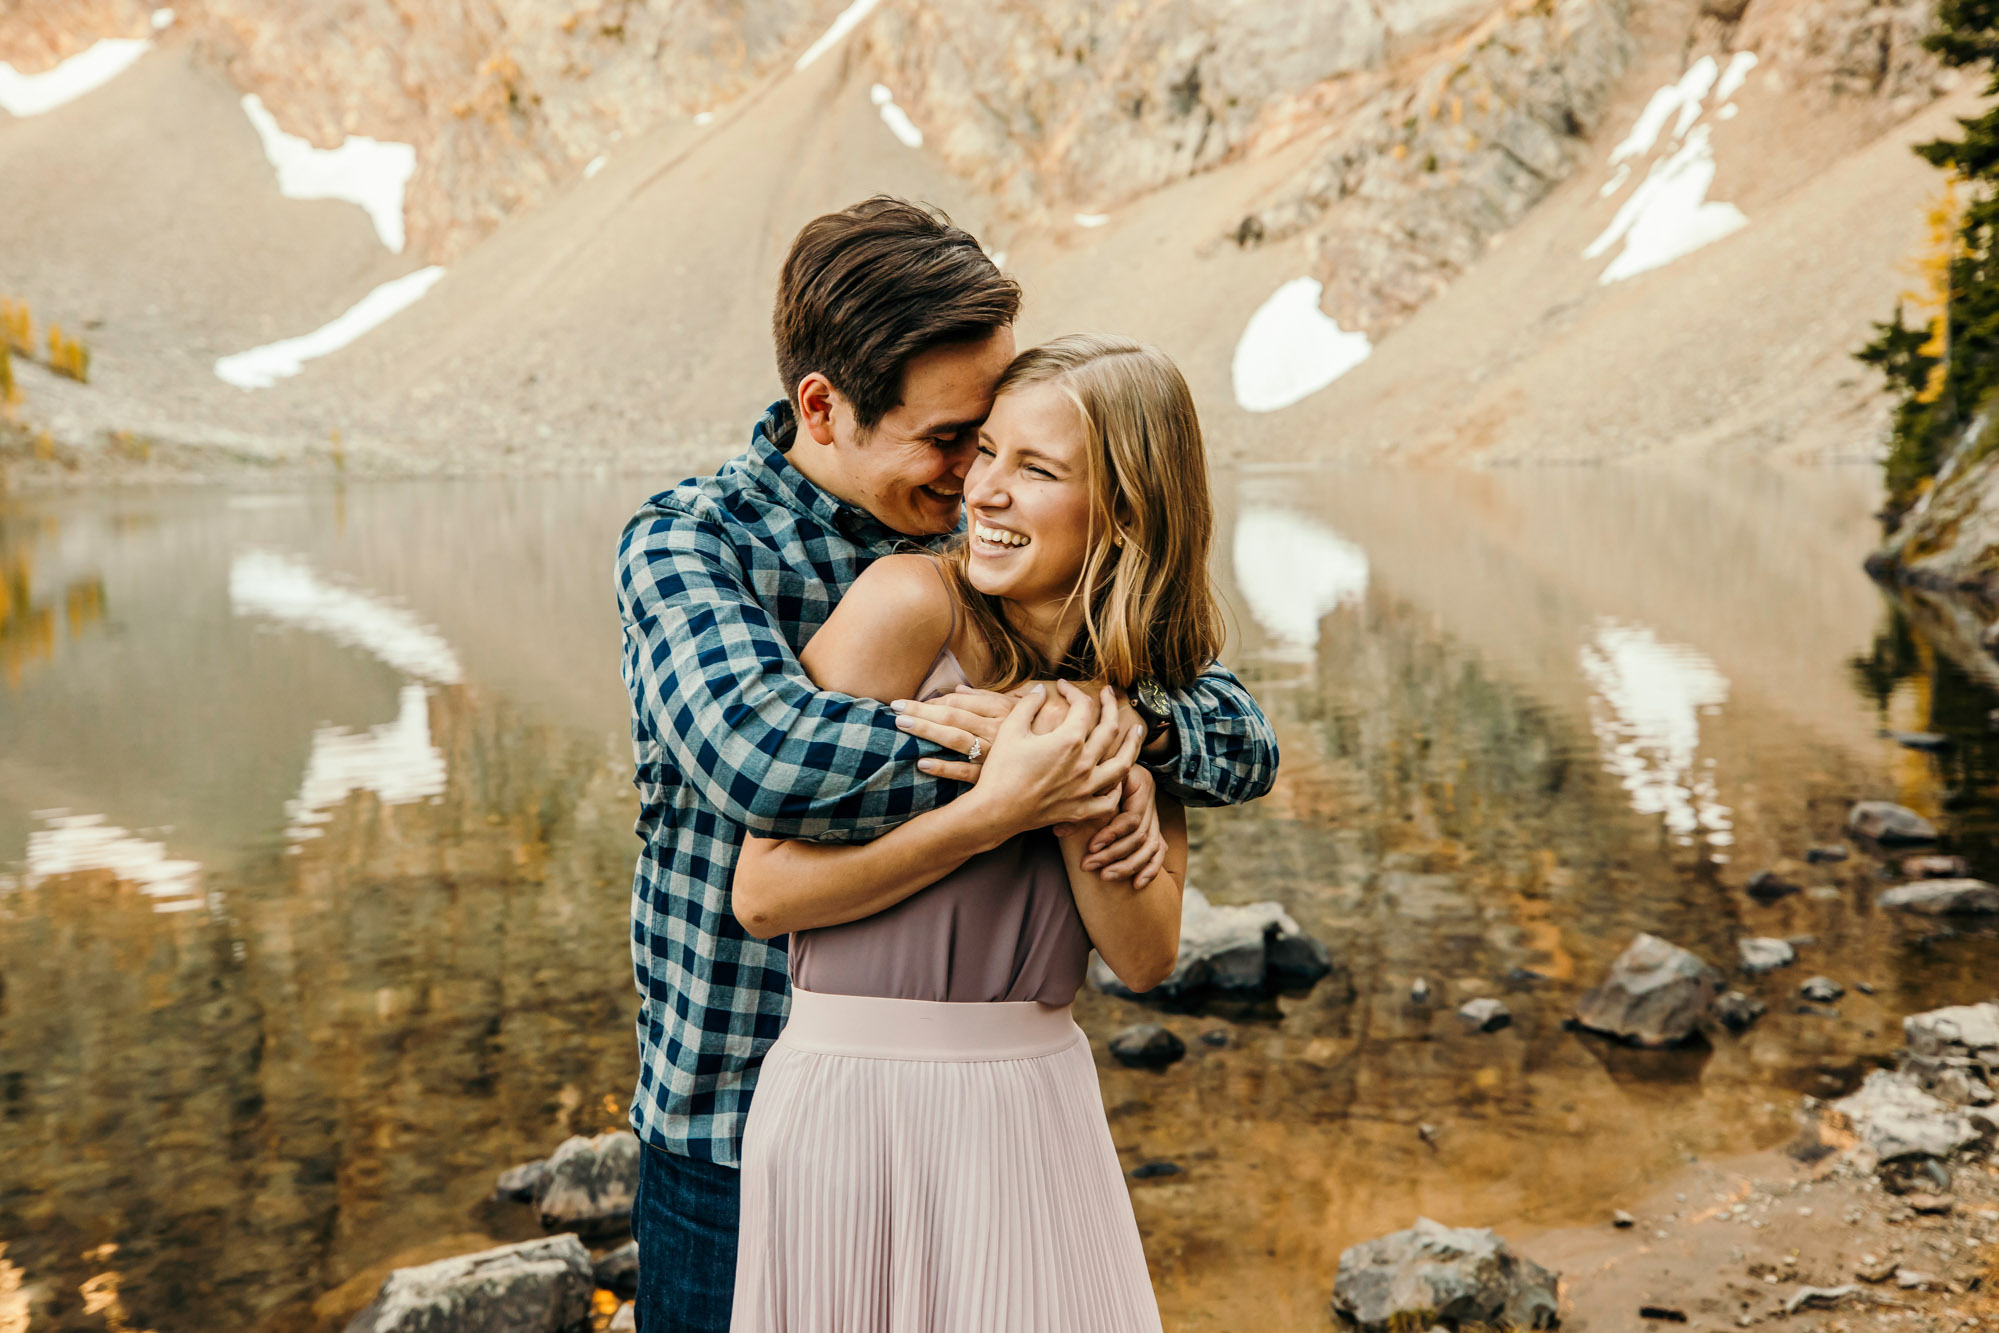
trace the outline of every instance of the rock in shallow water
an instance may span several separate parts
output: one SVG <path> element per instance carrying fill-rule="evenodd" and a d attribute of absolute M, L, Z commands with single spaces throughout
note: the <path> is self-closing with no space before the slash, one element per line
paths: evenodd
<path fill-rule="evenodd" d="M 594 1285 L 589 1255 L 576 1235 L 566 1233 L 396 1271 L 385 1282 L 377 1298 L 348 1324 L 345 1333 L 566 1333 L 588 1327 Z"/>
<path fill-rule="evenodd" d="M 1854 835 L 1885 844 L 1936 841 L 1938 834 L 1935 826 L 1914 811 L 1894 803 L 1882 801 L 1863 801 L 1854 805 L 1849 813 L 1848 828 Z"/>
<path fill-rule="evenodd" d="M 1801 986 L 1799 994 L 1804 1000 L 1817 1004 L 1830 1004 L 1835 1002 L 1846 993 L 1843 985 L 1832 979 L 1822 976 L 1816 976 L 1809 979 Z"/>
<path fill-rule="evenodd" d="M 1718 971 L 1693 953 L 1650 934 L 1640 934 L 1613 965 L 1607 980 L 1579 1000 L 1575 1019 L 1583 1026 L 1645 1047 L 1676 1044 L 1694 1034 L 1721 990 L 1722 978 Z"/>
<path fill-rule="evenodd" d="M 591 1138 L 573 1137 L 565 1141 L 548 1161 L 548 1180 L 538 1199 L 539 1220 L 545 1230 L 573 1230 L 589 1234 L 627 1230 L 637 1187 L 641 1148 L 631 1131 L 618 1131 Z"/>
<path fill-rule="evenodd" d="M 1487 1033 L 1496 1032 L 1510 1025 L 1512 1021 L 1511 1013 L 1502 1002 L 1489 996 L 1468 1001 L 1458 1009 L 1457 1015 L 1467 1026 L 1477 1031 Z"/>
<path fill-rule="evenodd" d="M 1923 880 L 1898 886 L 1882 893 L 1876 900 L 1878 907 L 1929 915 L 1978 915 L 1999 914 L 1999 887 L 1976 879 L 1961 878 Z"/>
<path fill-rule="evenodd" d="M 1712 1011 L 1717 1019 L 1732 1032 L 1741 1033 L 1751 1026 L 1767 1012 L 1767 1007 L 1762 1001 L 1739 991 L 1732 990 L 1725 993 L 1716 1000 Z"/>
<path fill-rule="evenodd" d="M 1184 890 L 1179 953 L 1174 969 L 1165 980 L 1148 992 L 1139 995 L 1123 985 L 1100 957 L 1092 954 L 1088 980 L 1096 990 L 1123 998 L 1175 1006 L 1193 1006 L 1209 998 L 1263 996 L 1282 990 L 1307 989 L 1332 972 L 1331 953 L 1322 942 L 1306 934 L 1279 904 L 1271 902 L 1234 906 L 1213 906 L 1199 889 L 1190 885 Z"/>
<path fill-rule="evenodd" d="M 1557 1275 L 1516 1254 L 1489 1229 L 1451 1228 L 1421 1217 L 1412 1228 L 1351 1247 L 1341 1255 L 1332 1304 L 1333 1314 L 1366 1333 L 1383 1333 L 1390 1328 L 1425 1327 L 1418 1319 L 1458 1327 L 1476 1324 L 1528 1329 L 1552 1328 L 1558 1323 Z"/>
<path fill-rule="evenodd" d="M 1969 863 L 1961 856 L 1936 853 L 1907 857 L 1901 863 L 1901 874 L 1909 880 L 1962 878 L 1970 875 Z"/>
<path fill-rule="evenodd" d="M 1791 964 L 1796 958 L 1795 948 L 1786 940 L 1766 937 L 1744 938 L 1738 942 L 1738 948 L 1741 970 L 1752 975 L 1759 975 Z"/>
<path fill-rule="evenodd" d="M 1125 1028 L 1113 1036 L 1108 1043 L 1110 1052 L 1120 1063 L 1133 1068 L 1162 1069 L 1185 1057 L 1185 1045 L 1177 1035 L 1159 1024 L 1142 1024 Z"/>

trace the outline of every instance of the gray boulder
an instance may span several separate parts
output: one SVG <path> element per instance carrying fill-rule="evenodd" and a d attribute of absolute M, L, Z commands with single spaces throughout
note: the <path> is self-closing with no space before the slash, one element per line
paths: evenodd
<path fill-rule="evenodd" d="M 1113 1036 L 1108 1043 L 1110 1054 L 1121 1063 L 1132 1068 L 1163 1069 L 1185 1056 L 1185 1045 L 1176 1034 L 1158 1024 L 1142 1024 L 1125 1028 Z"/>
<path fill-rule="evenodd" d="M 1929 842 L 1937 839 L 1938 833 L 1934 825 L 1915 812 L 1895 803 L 1880 801 L 1863 801 L 1854 805 L 1849 812 L 1848 828 L 1852 834 L 1884 844 Z"/>
<path fill-rule="evenodd" d="M 1451 1228 L 1421 1217 L 1412 1228 L 1348 1248 L 1341 1257 L 1331 1306 L 1335 1316 L 1366 1333 L 1382 1333 L 1391 1328 L 1419 1328 L 1439 1323 L 1457 1327 L 1475 1324 L 1524 1329 L 1554 1328 L 1558 1322 L 1557 1275 L 1516 1254 L 1489 1229 Z"/>
<path fill-rule="evenodd" d="M 1715 968 L 1687 950 L 1650 934 L 1640 934 L 1614 964 L 1606 981 L 1579 999 L 1575 1020 L 1584 1027 L 1645 1047 L 1676 1044 L 1694 1034 L 1721 990 L 1723 978 Z"/>
<path fill-rule="evenodd" d="M 539 1220 L 545 1230 L 568 1230 L 591 1234 L 628 1229 L 638 1181 L 641 1146 L 630 1131 L 616 1131 L 591 1138 L 573 1137 L 565 1141 L 548 1160 L 548 1180 L 538 1199 Z"/>
<path fill-rule="evenodd" d="M 1905 1040 L 1911 1053 L 1928 1056 L 1975 1059 L 1999 1068 L 1999 1001 L 1974 1005 L 1951 1006 L 1908 1016 L 1902 1021 Z"/>
<path fill-rule="evenodd" d="M 1796 958 L 1795 948 L 1787 940 L 1765 937 L 1744 938 L 1737 943 L 1741 970 L 1752 975 L 1758 975 L 1792 964 Z"/>
<path fill-rule="evenodd" d="M 1907 1049 L 1900 1066 L 1926 1093 L 1959 1107 L 1987 1107 L 1999 1100 L 1999 1006 L 1999 1002 L 1974 1005 L 1952 1006 L 1908 1016 L 1902 1022 Z"/>
<path fill-rule="evenodd" d="M 375 1299 L 346 1326 L 346 1333 L 567 1333 L 589 1327 L 594 1282 L 589 1254 L 576 1235 L 566 1234 L 523 1242 L 392 1272 Z"/>
<path fill-rule="evenodd" d="M 1092 955 L 1088 978 L 1095 989 L 1118 997 L 1171 1005 L 1194 1005 L 1207 998 L 1259 996 L 1282 990 L 1307 989 L 1332 971 L 1331 955 L 1324 943 L 1306 933 L 1277 902 L 1221 906 L 1211 905 L 1199 889 L 1189 885 L 1184 891 L 1178 960 L 1169 976 L 1150 991 L 1139 994 L 1124 986 L 1099 956 Z"/>
<path fill-rule="evenodd" d="M 538 1159 L 501 1172 L 496 1181 L 496 1196 L 505 1201 L 519 1203 L 532 1203 L 537 1201 L 550 1178 L 547 1159 Z"/>
<path fill-rule="evenodd" d="M 1877 1070 L 1869 1074 L 1859 1091 L 1828 1104 L 1828 1111 L 1860 1140 L 1858 1151 L 1872 1166 L 1912 1157 L 1947 1158 L 1983 1137 L 1984 1128 L 1958 1109 L 1924 1092 L 1912 1077 L 1900 1072 Z"/>
<path fill-rule="evenodd" d="M 1923 880 L 1901 885 L 1883 892 L 1876 900 L 1878 907 L 1928 915 L 1999 914 L 1999 887 L 1976 879 L 1957 878 Z"/>

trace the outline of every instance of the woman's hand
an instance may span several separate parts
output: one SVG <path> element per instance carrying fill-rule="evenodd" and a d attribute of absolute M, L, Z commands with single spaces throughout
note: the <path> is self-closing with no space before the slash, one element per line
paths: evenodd
<path fill-rule="evenodd" d="M 1119 813 L 1094 833 L 1087 845 L 1088 851 L 1080 866 L 1110 882 L 1130 881 L 1134 889 L 1145 889 L 1163 868 L 1167 847 L 1155 801 L 1155 780 L 1148 769 L 1135 764 L 1126 776 Z"/>
<path fill-rule="evenodd" d="M 1033 686 L 1013 707 L 999 729 L 977 785 L 959 800 L 976 802 L 990 820 L 1010 834 L 1060 824 L 1093 824 L 1110 819 L 1117 811 L 1143 735 L 1143 726 L 1123 726 L 1110 690 L 1097 699 L 1060 680 L 1053 689 L 1068 712 L 1053 729 L 1037 730 L 1037 723 L 1051 699 L 1046 685 Z M 941 762 L 925 759 L 924 766 Z"/>

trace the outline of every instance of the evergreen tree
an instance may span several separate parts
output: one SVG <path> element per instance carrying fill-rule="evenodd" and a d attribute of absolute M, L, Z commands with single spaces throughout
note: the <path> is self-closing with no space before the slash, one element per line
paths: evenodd
<path fill-rule="evenodd" d="M 1891 511 L 1903 512 L 1923 491 L 1955 453 L 1961 467 L 1999 446 L 1999 421 L 1994 421 L 1999 383 L 1999 189 L 1999 104 L 1974 119 L 1960 119 L 1962 138 L 1919 144 L 1914 152 L 1968 188 L 1968 200 L 1960 215 L 1938 229 L 1939 254 L 1933 256 L 1936 313 L 1926 324 L 1908 325 L 1900 306 L 1891 322 L 1876 324 L 1877 337 L 1856 355 L 1880 370 L 1897 399 L 1885 477 Z M 1923 43 L 1949 66 L 1982 66 L 1992 74 L 1986 93 L 1999 97 L 1999 0 L 1939 0 L 1935 30 Z"/>

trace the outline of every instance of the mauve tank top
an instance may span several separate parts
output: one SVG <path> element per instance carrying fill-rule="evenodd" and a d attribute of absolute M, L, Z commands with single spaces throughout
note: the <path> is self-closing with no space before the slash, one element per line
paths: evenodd
<path fill-rule="evenodd" d="M 793 933 L 790 937 L 790 975 L 795 985 L 811 992 L 952 1002 L 1038 1001 L 1050 1005 L 1069 1005 L 1083 980 L 1091 944 L 1076 907 L 1057 841 L 1046 829 L 1014 837 L 883 912 L 854 922 Z M 946 646 L 916 696 L 927 700 L 968 682 L 957 658 Z"/>

